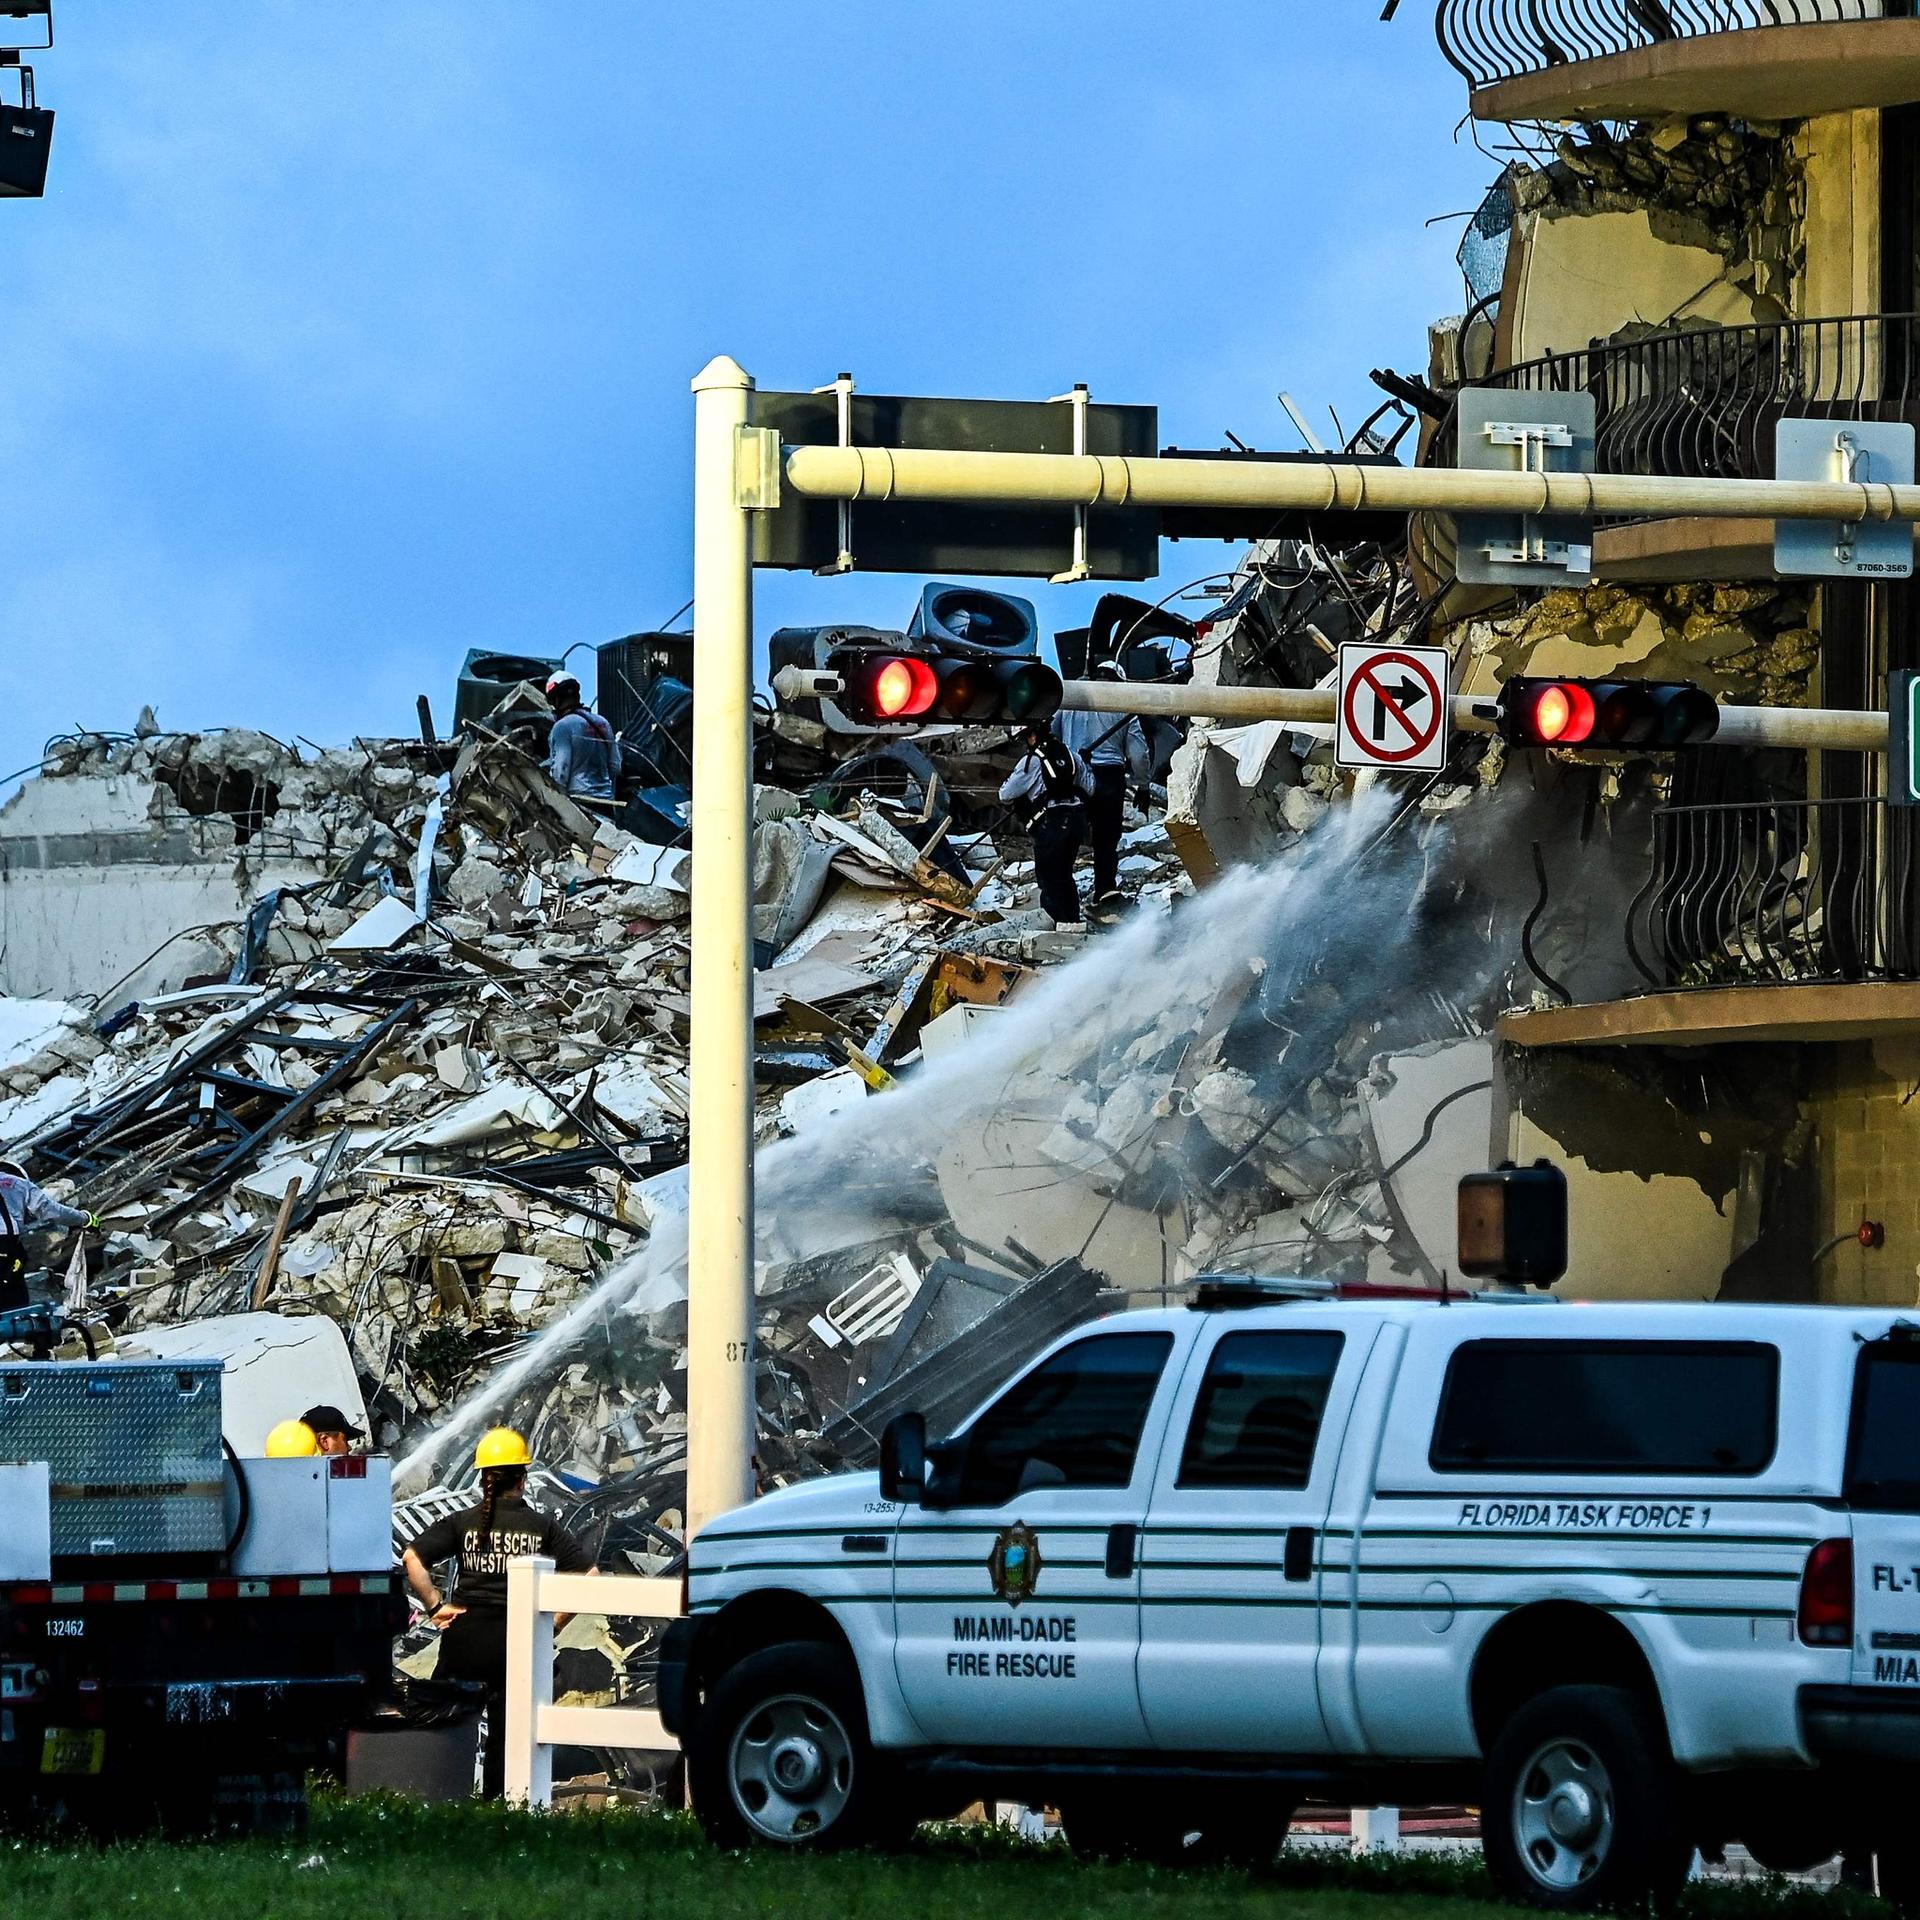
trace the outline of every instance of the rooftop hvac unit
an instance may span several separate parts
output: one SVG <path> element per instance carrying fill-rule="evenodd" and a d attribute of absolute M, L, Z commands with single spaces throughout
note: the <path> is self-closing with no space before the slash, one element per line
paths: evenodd
<path fill-rule="evenodd" d="M 1024 654 L 1037 652 L 1038 622 L 1034 604 L 1024 598 L 970 586 L 936 582 L 926 584 L 908 629 L 909 643 L 924 643 L 944 650 L 988 654 Z"/>
<path fill-rule="evenodd" d="M 0 104 L 0 198 L 39 198 L 44 195 L 53 133 L 54 112 L 37 108 L 33 68 L 20 62 L 21 51 L 42 51 L 52 45 L 51 0 L 0 0 L 0 64 L 14 67 L 19 77 L 20 100 L 17 106 Z M 39 20 L 44 37 L 25 42 L 7 23 Z"/>
<path fill-rule="evenodd" d="M 641 712 L 642 702 L 653 682 L 664 675 L 691 687 L 693 676 L 693 635 L 686 632 L 642 632 L 607 643 L 597 649 L 597 708 L 613 727 L 616 735 L 626 736 Z"/>
<path fill-rule="evenodd" d="M 547 679 L 562 668 L 560 659 L 471 649 L 458 679 L 454 719 L 455 730 L 468 721 L 482 721 L 514 686 L 529 681 L 544 689 Z"/>

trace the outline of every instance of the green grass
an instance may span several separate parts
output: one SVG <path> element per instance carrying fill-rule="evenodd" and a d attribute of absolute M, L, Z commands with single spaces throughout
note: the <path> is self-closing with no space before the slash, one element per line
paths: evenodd
<path fill-rule="evenodd" d="M 539 1816 L 477 1804 L 429 1810 L 398 1801 L 321 1799 L 305 1841 L 183 1844 L 148 1841 L 104 1849 L 21 1840 L 0 1841 L 0 1914 L 8 1920 L 94 1920 L 98 1916 L 193 1916 L 193 1920 L 1107 1920 L 1256 1920 L 1514 1920 L 1514 1910 L 1496 1903 L 1477 1863 L 1424 1859 L 1369 1864 L 1338 1856 L 1292 1855 L 1263 1875 L 1086 1865 L 1061 1846 L 1032 1847 L 990 1830 L 950 1829 L 924 1838 L 904 1854 L 795 1859 L 713 1852 L 686 1817 L 629 1813 Z M 1681 1920 L 1887 1920 L 1888 1909 L 1859 1895 L 1746 1886 L 1691 1889 Z"/>

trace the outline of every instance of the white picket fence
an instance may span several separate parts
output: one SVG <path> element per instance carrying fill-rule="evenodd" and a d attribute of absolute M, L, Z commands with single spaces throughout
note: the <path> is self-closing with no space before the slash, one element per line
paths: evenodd
<path fill-rule="evenodd" d="M 554 1616 L 561 1614 L 668 1619 L 681 1615 L 681 1583 L 676 1579 L 560 1573 L 548 1557 L 513 1560 L 508 1569 L 508 1619 L 504 1741 L 504 1784 L 507 1801 L 544 1808 L 552 1804 L 552 1748 L 562 1745 L 671 1751 L 677 1745 L 652 1709 L 554 1705 Z"/>
<path fill-rule="evenodd" d="M 673 1619 L 681 1614 L 681 1585 L 677 1579 L 559 1573 L 551 1558 L 518 1559 L 509 1564 L 504 1775 L 506 1800 L 545 1809 L 552 1801 L 552 1749 L 559 1745 L 669 1751 L 677 1745 L 652 1709 L 558 1706 L 553 1701 L 555 1615 L 582 1614 L 614 1618 Z M 1398 1852 L 1401 1843 L 1397 1808 L 1354 1809 L 1352 1846 L 1356 1852 Z M 1008 1807 L 1001 1812 L 1002 1821 L 1041 1838 L 1045 1829 L 1018 1816 L 1027 1810 Z"/>

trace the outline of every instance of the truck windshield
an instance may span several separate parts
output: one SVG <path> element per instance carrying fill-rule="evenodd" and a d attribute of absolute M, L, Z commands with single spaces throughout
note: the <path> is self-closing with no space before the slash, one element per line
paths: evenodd
<path fill-rule="evenodd" d="M 1858 1368 L 1845 1497 L 1851 1506 L 1888 1511 L 1920 1512 L 1920 1345 L 1877 1342 L 1863 1350 Z"/>

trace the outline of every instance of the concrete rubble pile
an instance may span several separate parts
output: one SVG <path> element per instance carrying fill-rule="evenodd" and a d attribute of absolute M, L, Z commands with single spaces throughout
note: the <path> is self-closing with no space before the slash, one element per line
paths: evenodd
<path fill-rule="evenodd" d="M 168 736 L 147 730 L 59 742 L 24 805 L 47 813 L 46 789 L 137 789 L 146 826 L 208 855 L 297 858 L 235 916 L 174 944 L 161 991 L 0 1005 L 0 1142 L 53 1192 L 100 1214 L 105 1232 L 92 1257 L 91 1304 L 123 1332 L 256 1308 L 327 1314 L 346 1332 L 379 1445 L 397 1447 L 427 1427 L 685 1206 L 689 856 L 638 839 L 556 790 L 527 756 L 483 732 L 463 743 L 367 742 L 316 756 L 247 732 Z M 1003 1000 L 1028 968 L 1076 946 L 1035 907 L 1030 865 L 977 830 L 953 844 L 895 798 L 846 781 L 810 796 L 757 788 L 755 840 L 759 1137 L 776 1142 L 912 1069 L 922 1027 L 959 1002 Z M 677 1336 L 655 1335 L 616 1389 L 577 1362 L 562 1369 L 537 1415 L 542 1453 L 582 1485 L 663 1468 L 653 1506 L 674 1518 L 684 1359 Z M 1138 824 L 1126 871 L 1135 889 L 1163 900 L 1185 885 L 1163 833 Z M 815 1301 L 800 1287 L 770 1343 L 777 1353 L 841 1287 Z M 834 1407 L 791 1411 L 800 1429 L 824 1429 Z"/>

